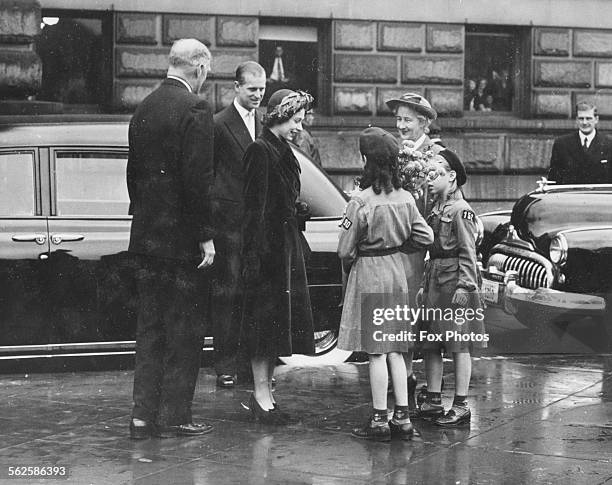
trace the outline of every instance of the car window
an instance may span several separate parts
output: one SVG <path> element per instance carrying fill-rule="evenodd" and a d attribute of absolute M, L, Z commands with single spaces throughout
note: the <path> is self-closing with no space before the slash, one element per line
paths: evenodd
<path fill-rule="evenodd" d="M 129 198 L 126 183 L 127 152 L 103 151 L 56 151 L 55 156 L 56 202 L 56 212 L 58 216 L 124 216 L 128 214 Z"/>
<path fill-rule="evenodd" d="M 35 214 L 34 179 L 34 156 L 33 152 L 13 152 L 9 153 L 0 153 L 0 216 L 27 216 Z"/>

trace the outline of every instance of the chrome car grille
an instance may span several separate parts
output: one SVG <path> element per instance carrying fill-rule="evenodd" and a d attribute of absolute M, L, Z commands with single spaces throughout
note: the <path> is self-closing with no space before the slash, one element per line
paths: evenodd
<path fill-rule="evenodd" d="M 531 289 L 536 289 L 542 287 L 551 288 L 553 283 L 552 279 L 552 275 L 548 272 L 546 267 L 541 263 L 524 257 L 516 256 L 509 256 L 504 254 L 496 253 L 489 257 L 488 265 L 493 266 L 500 271 L 505 272 L 509 270 L 517 271 L 519 276 L 518 281 L 519 286 Z"/>

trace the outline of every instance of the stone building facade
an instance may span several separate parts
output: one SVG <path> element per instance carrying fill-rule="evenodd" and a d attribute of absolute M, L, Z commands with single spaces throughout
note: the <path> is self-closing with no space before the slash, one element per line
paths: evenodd
<path fill-rule="evenodd" d="M 320 143 L 323 165 L 342 187 L 351 188 L 353 177 L 359 172 L 357 137 L 360 130 L 372 123 L 394 131 L 394 121 L 383 101 L 411 90 L 425 95 L 440 113 L 439 125 L 444 143 L 459 153 L 471 175 L 467 189 L 468 197 L 488 208 L 504 207 L 521 194 L 535 186 L 535 180 L 547 170 L 553 138 L 574 128 L 575 103 L 586 98 L 597 103 L 604 130 L 612 128 L 612 79 L 612 5 L 601 0 L 561 1 L 544 0 L 496 2 L 495 12 L 485 0 L 463 0 L 449 10 L 450 1 L 432 0 L 426 10 L 413 1 L 404 5 L 390 0 L 331 2 L 316 0 L 300 5 L 282 0 L 255 0 L 234 5 L 204 0 L 200 2 L 153 0 L 145 4 L 134 0 L 120 0 L 112 3 L 105 0 L 0 0 L 0 90 L 5 98 L 16 90 L 33 94 L 39 88 L 41 64 L 32 47 L 32 39 L 39 34 L 40 16 L 61 14 L 69 8 L 102 15 L 110 25 L 108 41 L 111 53 L 108 109 L 129 113 L 164 77 L 169 47 L 176 38 L 196 37 L 208 45 L 213 55 L 212 69 L 203 95 L 219 110 L 233 98 L 232 81 L 236 64 L 246 59 L 259 60 L 260 34 L 266 25 L 317 26 L 319 51 L 318 68 L 320 107 L 313 131 Z M 475 113 L 464 110 L 469 36 L 484 31 L 494 34 L 498 26 L 515 42 L 514 76 L 515 98 L 510 113 Z"/>

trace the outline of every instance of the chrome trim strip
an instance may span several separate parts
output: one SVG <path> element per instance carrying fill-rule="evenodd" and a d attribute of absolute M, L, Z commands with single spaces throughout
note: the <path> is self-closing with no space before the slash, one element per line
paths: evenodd
<path fill-rule="evenodd" d="M 478 217 L 488 216 L 497 215 L 510 215 L 512 214 L 512 210 L 498 210 L 500 211 L 495 211 L 487 212 L 480 214 L 478 214 Z"/>
<path fill-rule="evenodd" d="M 21 353 L 30 352 L 37 352 L 54 353 L 54 355 L 70 355 L 72 354 L 61 353 L 71 351 L 76 352 L 89 350 L 92 351 L 103 351 L 106 349 L 116 349 L 114 352 L 109 350 L 110 353 L 116 353 L 122 350 L 132 351 L 135 347 L 135 341 L 111 341 L 109 342 L 90 342 L 68 343 L 53 344 L 0 346 L 0 354 L 8 354 L 17 352 Z M 213 338 L 209 336 L 204 338 L 203 347 L 212 347 Z M 95 355 L 90 353 L 86 354 L 81 355 Z M 26 354 L 22 357 L 28 357 Z"/>
<path fill-rule="evenodd" d="M 563 230 L 557 233 L 557 235 L 584 231 L 603 230 L 612 230 L 612 225 L 605 225 L 603 226 L 592 226 L 580 227 L 569 229 Z"/>
<path fill-rule="evenodd" d="M 43 352 L 62 351 L 86 349 L 97 350 L 102 350 L 108 348 L 129 349 L 133 349 L 135 345 L 135 341 L 112 341 L 108 342 L 90 342 L 68 343 L 52 344 L 0 346 L 0 354 L 17 351 L 24 352 L 28 352 L 39 351 Z"/>
<path fill-rule="evenodd" d="M 585 191 L 608 190 L 612 190 L 612 184 L 582 184 L 554 185 L 550 186 L 546 184 L 543 184 L 542 188 L 534 191 L 540 193 L 546 192 L 546 193 L 567 191 L 569 189 L 581 189 Z"/>
<path fill-rule="evenodd" d="M 90 357 L 109 356 L 130 355 L 134 355 L 136 351 L 132 351 L 102 352 L 89 353 L 47 354 L 37 354 L 15 355 L 8 355 L 0 356 L 0 361 L 7 360 L 20 360 L 50 358 L 77 357 Z M 207 352 L 213 349 L 209 347 L 203 347 L 203 351 Z"/>

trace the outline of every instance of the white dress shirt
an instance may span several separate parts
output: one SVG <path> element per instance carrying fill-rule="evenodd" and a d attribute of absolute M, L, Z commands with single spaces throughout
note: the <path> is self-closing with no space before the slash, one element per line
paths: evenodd
<path fill-rule="evenodd" d="M 283 81 L 285 77 L 284 75 L 284 71 L 282 59 L 281 57 L 277 56 L 275 59 L 272 71 L 270 78 L 271 79 L 275 81 Z"/>
<path fill-rule="evenodd" d="M 240 115 L 244 122 L 251 136 L 252 140 L 255 140 L 255 110 L 246 110 L 243 106 L 239 104 L 236 98 L 234 98 L 233 103 L 236 109 Z"/>
<path fill-rule="evenodd" d="M 586 137 L 586 147 L 589 148 L 596 134 L 596 130 L 593 130 L 590 134 L 586 135 L 583 133 L 579 131 L 580 142 L 581 146 L 583 146 L 584 148 L 585 140 Z"/>
<path fill-rule="evenodd" d="M 192 88 L 188 82 L 181 78 L 173 75 L 167 75 L 167 78 L 176 80 L 182 83 L 188 90 L 191 94 L 193 92 Z"/>

